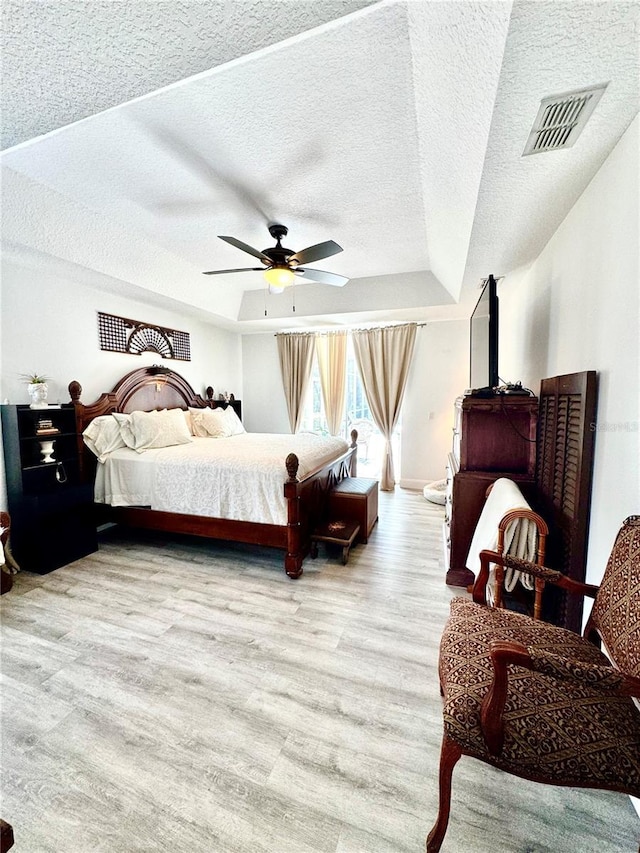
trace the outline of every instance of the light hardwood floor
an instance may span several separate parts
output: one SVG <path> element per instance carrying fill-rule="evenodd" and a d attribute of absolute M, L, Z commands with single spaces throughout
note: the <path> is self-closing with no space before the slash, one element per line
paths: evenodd
<path fill-rule="evenodd" d="M 2 597 L 2 817 L 14 825 L 16 853 L 130 853 L 153 851 L 192 853 L 405 853 L 421 851 L 437 810 L 437 769 L 442 727 L 437 674 L 438 643 L 453 591 L 445 586 L 441 552 L 442 510 L 414 492 L 380 494 L 380 521 L 367 546 L 356 546 L 346 567 L 322 546 L 317 561 L 305 561 L 303 577 L 293 582 L 283 574 L 281 553 L 187 538 L 110 532 L 102 537 L 99 552 L 46 576 L 19 574 L 13 591 Z M 622 795 L 551 788 L 515 779 L 465 757 L 454 773 L 452 818 L 442 853 L 636 853 L 640 823 L 628 798 Z"/>

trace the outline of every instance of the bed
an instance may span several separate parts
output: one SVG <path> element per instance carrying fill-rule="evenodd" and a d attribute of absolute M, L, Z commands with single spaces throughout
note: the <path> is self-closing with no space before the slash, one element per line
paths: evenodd
<path fill-rule="evenodd" d="M 206 390 L 206 398 L 198 395 L 182 376 L 164 367 L 137 369 L 123 377 L 112 390 L 88 405 L 81 402 L 81 386 L 76 380 L 68 386 L 75 412 L 81 473 L 85 480 L 94 479 L 101 519 L 135 527 L 200 536 L 284 549 L 284 570 L 291 579 L 302 575 L 302 563 L 310 548 L 311 534 L 323 515 L 328 494 L 335 484 L 347 476 L 356 476 L 356 430 L 351 432 L 351 445 L 341 440 L 322 442 L 316 435 L 274 435 L 246 433 L 229 438 L 195 438 L 188 444 L 138 454 L 127 447 L 108 453 L 101 464 L 85 445 L 82 434 L 93 421 L 106 415 L 181 409 L 185 412 L 231 407 L 240 414 L 240 403 L 215 400 L 211 387 Z M 222 455 L 222 463 L 231 469 L 225 475 L 236 484 L 219 489 L 215 455 Z M 260 493 L 266 516 L 245 500 L 248 492 Z M 271 456 L 263 463 L 258 463 L 259 449 L 271 445 Z M 190 497 L 183 484 L 189 479 L 196 484 Z M 179 474 L 182 462 L 187 466 L 187 474 Z M 311 444 L 320 454 L 306 453 Z M 255 480 L 247 479 L 252 468 Z M 205 507 L 207 488 L 210 500 Z M 171 483 L 182 484 L 172 490 Z M 269 468 L 270 482 L 264 471 Z M 252 444 L 252 437 L 262 436 Z M 279 454 L 276 465 L 273 454 Z"/>

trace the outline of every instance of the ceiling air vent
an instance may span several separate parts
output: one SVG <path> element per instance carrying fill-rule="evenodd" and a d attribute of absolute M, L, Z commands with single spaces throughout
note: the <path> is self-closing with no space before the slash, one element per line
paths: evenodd
<path fill-rule="evenodd" d="M 522 156 L 570 147 L 574 144 L 608 84 L 601 85 L 553 96 L 546 97 L 542 101 Z"/>

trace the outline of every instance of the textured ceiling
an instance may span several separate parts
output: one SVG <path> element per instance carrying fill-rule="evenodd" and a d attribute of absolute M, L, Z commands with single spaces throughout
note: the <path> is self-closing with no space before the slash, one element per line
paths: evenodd
<path fill-rule="evenodd" d="M 469 314 L 480 275 L 506 273 L 536 257 L 638 111 L 637 3 L 457 2 L 263 2 L 91 2 L 61 0 L 3 4 L 3 140 L 14 146 L 3 153 L 2 236 L 5 253 L 29 263 L 51 265 L 91 284 L 181 303 L 223 324 L 249 329 L 308 323 L 328 324 Z M 310 285 L 296 288 L 296 315 L 292 315 L 292 294 L 265 298 L 259 272 L 204 278 L 201 270 L 253 266 L 253 259 L 216 238 L 227 233 L 262 250 L 272 244 L 266 222 L 281 221 L 291 229 L 285 243 L 295 250 L 326 239 L 336 239 L 346 251 L 315 266 L 351 277 L 344 289 Z M 520 157 L 541 97 L 605 81 L 611 83 L 574 148 L 525 158 Z"/>
<path fill-rule="evenodd" d="M 374 0 L 322 0 L 318 2 L 287 0 L 117 0 L 2 0 L 2 145 L 4 149 L 243 56 L 371 4 Z"/>

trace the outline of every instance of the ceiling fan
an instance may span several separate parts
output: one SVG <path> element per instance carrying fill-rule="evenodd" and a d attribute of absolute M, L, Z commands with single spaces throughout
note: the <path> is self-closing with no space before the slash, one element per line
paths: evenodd
<path fill-rule="evenodd" d="M 331 240 L 314 245 L 297 252 L 282 246 L 281 241 L 288 233 L 287 227 L 281 224 L 273 223 L 268 226 L 270 235 L 276 240 L 276 246 L 260 251 L 233 237 L 218 235 L 221 239 L 257 258 L 262 262 L 263 267 L 245 268 L 207 271 L 202 274 L 209 275 L 226 274 L 247 271 L 262 271 L 268 283 L 271 292 L 280 293 L 287 287 L 296 283 L 314 282 L 336 286 L 343 286 L 348 282 L 349 278 L 329 272 L 301 267 L 305 264 L 326 258 L 343 251 L 342 247 Z"/>

